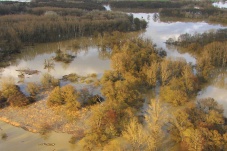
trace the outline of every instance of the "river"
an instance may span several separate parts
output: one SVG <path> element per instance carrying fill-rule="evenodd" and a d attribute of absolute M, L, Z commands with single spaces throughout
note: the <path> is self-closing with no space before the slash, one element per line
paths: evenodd
<path fill-rule="evenodd" d="M 20 87 L 25 87 L 27 82 L 37 82 L 37 79 L 41 78 L 42 74 L 48 72 L 56 78 L 60 78 L 64 75 L 72 73 L 76 73 L 80 75 L 85 75 L 95 73 L 100 77 L 105 71 L 110 69 L 110 60 L 101 56 L 98 46 L 91 44 L 85 47 L 75 48 L 74 43 L 79 41 L 79 39 L 74 39 L 72 40 L 64 41 L 56 43 L 52 43 L 38 44 L 34 46 L 26 47 L 24 51 L 19 55 L 17 57 L 15 61 L 1 71 L 1 77 L 8 77 L 10 76 L 14 78 Z M 134 17 L 143 18 L 149 22 L 146 31 L 143 32 L 141 36 L 151 39 L 159 47 L 164 48 L 167 52 L 167 56 L 174 59 L 183 58 L 188 62 L 196 65 L 196 59 L 188 53 L 180 53 L 175 49 L 166 47 L 164 42 L 169 38 L 178 38 L 179 35 L 187 32 L 192 34 L 196 32 L 199 33 L 205 32 L 210 30 L 214 30 L 225 27 L 218 25 L 214 25 L 204 22 L 162 22 L 158 19 L 153 20 L 154 16 L 154 13 L 133 13 Z M 16 145 L 16 150 L 30 151 L 43 150 L 56 150 L 60 151 L 69 150 L 73 150 L 75 146 L 68 143 L 71 135 L 52 132 L 49 137 L 45 139 L 41 135 L 28 132 L 20 128 L 14 127 L 3 122 L 0 122 L 0 126 L 3 132 L 7 134 L 8 136 L 6 140 L 0 140 L 0 150 L 9 151 L 14 151 Z M 227 95 L 226 87 L 220 87 L 212 83 L 205 88 L 199 93 L 198 98 L 212 97 L 218 101 L 219 103 L 224 105 L 225 112 L 225 116 L 227 116 Z M 76 56 L 72 62 L 68 63 L 58 62 L 54 62 L 54 67 L 49 69 L 50 70 L 44 68 L 45 60 L 51 60 L 56 55 L 55 52 L 59 48 L 63 51 L 69 54 Z M 22 79 L 20 79 L 18 69 L 32 69 L 40 71 L 38 74 L 32 75 L 27 75 Z M 41 144 L 44 143 L 54 143 L 56 146 L 46 146 Z M 225 76 L 225 81 L 227 81 Z"/>

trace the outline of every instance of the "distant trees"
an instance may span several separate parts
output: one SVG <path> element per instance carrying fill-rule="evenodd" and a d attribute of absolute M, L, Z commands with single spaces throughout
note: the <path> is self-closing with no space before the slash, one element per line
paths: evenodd
<path fill-rule="evenodd" d="M 23 43 L 45 42 L 56 41 L 72 38 L 84 36 L 92 35 L 98 32 L 101 33 L 105 31 L 110 32 L 117 30 L 123 32 L 135 30 L 145 29 L 147 24 L 144 20 L 135 19 L 135 23 L 132 21 L 131 23 L 130 17 L 125 14 L 121 13 L 109 12 L 101 12 L 95 11 L 90 13 L 84 13 L 83 15 L 75 17 L 71 16 L 48 15 L 40 16 L 30 15 L 26 14 L 20 15 L 14 15 L 0 16 L 0 32 L 1 30 L 0 39 L 1 40 L 0 47 L 4 53 L 8 53 L 19 52 L 21 48 Z"/>
<path fill-rule="evenodd" d="M 27 3 L 13 2 L 1 2 L 0 5 L 0 15 L 15 14 L 24 12 L 27 10 L 27 6 L 28 4 Z"/>
<path fill-rule="evenodd" d="M 105 10 L 105 9 L 100 3 L 96 3 L 91 1 L 77 2 L 73 2 L 55 1 L 33 1 L 28 3 L 14 2 L 1 2 L 0 5 L 0 15 L 14 14 L 29 13 L 34 13 L 34 12 L 38 15 L 44 14 L 48 9 L 43 12 L 43 8 L 51 8 L 57 10 L 59 10 L 56 8 L 59 8 L 63 14 L 71 12 L 70 16 L 71 15 L 76 11 L 72 11 L 72 9 L 77 10 L 78 9 L 87 11 L 96 10 Z M 71 9 L 70 11 L 67 10 Z"/>
<path fill-rule="evenodd" d="M 210 43 L 215 42 L 222 42 L 227 40 L 227 35 L 226 37 L 227 29 L 219 29 L 215 31 L 210 31 L 202 33 L 196 33 L 192 34 L 186 33 L 180 35 L 176 41 L 171 38 L 169 38 L 166 42 L 167 44 L 180 46 L 185 48 L 189 48 L 186 50 L 189 52 L 191 52 L 196 54 L 201 52 L 201 49 L 198 49 Z M 193 49 L 188 49 L 190 48 L 195 48 Z M 197 51 L 199 52 L 196 52 Z"/>
<path fill-rule="evenodd" d="M 201 9 L 198 5 L 197 7 L 199 7 L 199 9 L 197 8 L 191 7 L 193 8 L 179 8 L 175 9 L 167 8 L 163 9 L 159 12 L 160 14 L 160 18 L 161 20 L 182 19 L 186 19 L 190 20 L 194 19 L 195 20 L 202 19 L 212 23 L 216 23 L 225 24 L 227 23 L 227 18 L 226 20 L 227 15 L 227 11 L 225 10 L 219 9 L 208 5 L 208 7 L 202 8 Z"/>
<path fill-rule="evenodd" d="M 211 4 L 209 3 L 203 3 L 195 1 L 112 1 L 110 2 L 111 8 L 121 8 L 121 9 L 125 8 L 142 9 L 163 9 L 170 8 L 174 9 L 181 8 L 191 8 L 195 6 L 199 6 L 202 7 L 207 6 L 211 6 Z"/>
<path fill-rule="evenodd" d="M 209 32 L 200 34 L 196 33 L 193 35 L 187 34 L 183 34 L 179 36 L 178 40 L 173 42 L 174 41 L 169 40 L 168 39 L 167 44 L 179 46 L 179 50 L 185 52 L 189 52 L 196 56 L 197 60 L 197 66 L 196 64 L 197 74 L 201 81 L 206 81 L 211 78 L 213 74 L 213 70 L 216 68 L 220 68 L 225 67 L 227 66 L 226 42 L 225 42 L 227 39 L 226 34 L 227 30 L 225 29 L 220 29 L 218 30 L 213 32 Z"/>

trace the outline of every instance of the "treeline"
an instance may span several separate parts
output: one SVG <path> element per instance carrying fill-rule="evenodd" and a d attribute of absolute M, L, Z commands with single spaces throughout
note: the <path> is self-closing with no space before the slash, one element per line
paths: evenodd
<path fill-rule="evenodd" d="M 32 8 L 28 10 L 27 11 L 28 14 L 39 15 L 44 15 L 50 13 L 54 13 L 61 16 L 68 16 L 66 15 L 75 16 L 81 16 L 87 12 L 86 10 L 75 8 L 66 8 L 50 7 L 34 7 L 36 8 Z"/>
<path fill-rule="evenodd" d="M 176 45 L 178 46 L 185 47 L 189 47 L 193 46 L 198 45 L 198 47 L 200 46 L 204 46 L 212 42 L 218 41 L 220 42 L 227 41 L 227 29 L 219 29 L 215 31 L 210 31 L 202 33 L 197 33 L 191 34 L 187 33 L 183 34 L 180 35 L 177 40 L 173 39 L 174 38 L 169 38 L 166 42 L 166 44 Z M 196 50 L 194 49 L 190 50 L 192 51 Z"/>
<path fill-rule="evenodd" d="M 132 16 L 117 12 L 109 12 L 101 11 L 104 7 L 100 4 L 89 1 L 64 2 L 62 1 L 37 1 L 29 3 L 5 2 L 0 3 L 0 15 L 0 54 L 1 58 L 5 58 L 5 56 L 15 52 L 20 52 L 20 51 L 24 44 L 31 44 L 43 42 L 48 42 L 64 40 L 77 37 L 88 36 L 95 36 L 99 33 L 118 31 L 124 32 L 131 31 L 135 31 L 146 28 L 147 24 L 145 20 L 141 20 Z"/>
<path fill-rule="evenodd" d="M 223 9 L 219 9 L 214 7 L 210 7 L 208 8 L 190 8 L 186 9 L 182 8 L 176 9 L 168 9 L 170 8 L 163 9 L 159 12 L 160 14 L 160 19 L 163 20 L 170 20 L 175 18 L 175 19 L 179 18 L 178 19 L 184 18 L 185 19 L 202 19 L 208 22 L 226 24 L 227 22 L 227 11 Z"/>
<path fill-rule="evenodd" d="M 110 4 L 111 8 L 123 8 L 140 9 L 154 9 L 169 8 L 173 9 L 182 8 L 193 8 L 197 6 L 198 7 L 204 7 L 211 6 L 211 3 L 203 2 L 204 3 L 193 1 L 159 1 L 111 1 Z"/>
<path fill-rule="evenodd" d="M 185 52 L 189 52 L 195 55 L 197 59 L 197 66 L 196 64 L 197 71 L 198 76 L 202 79 L 207 81 L 208 80 L 212 77 L 214 72 L 213 72 L 215 68 L 226 67 L 227 67 L 227 50 L 226 52 L 227 46 L 227 38 L 226 34 L 227 30 L 225 29 L 220 29 L 214 32 L 210 32 L 199 34 L 197 33 L 193 35 L 188 34 L 184 34 L 180 35 L 176 41 L 171 38 L 166 41 L 167 44 L 174 45 L 178 46 L 179 50 Z"/>
<path fill-rule="evenodd" d="M 26 12 L 27 8 L 27 4 L 26 3 L 12 2 L 0 2 L 0 15 L 12 14 L 16 14 Z"/>
<path fill-rule="evenodd" d="M 105 10 L 105 9 L 101 4 L 90 1 L 81 1 L 73 2 L 55 1 L 37 1 L 33 2 L 33 1 L 28 3 L 14 2 L 0 2 L 0 15 L 15 14 L 28 13 L 32 10 L 38 7 L 47 7 L 64 8 L 70 9 L 70 8 L 86 10 L 88 11 L 95 10 Z M 65 11 L 67 11 L 66 9 Z"/>
<path fill-rule="evenodd" d="M 77 8 L 87 10 L 105 10 L 105 8 L 99 3 L 94 2 L 90 1 L 80 1 L 72 2 L 56 1 L 47 1 L 49 2 L 44 1 L 42 2 L 37 2 L 39 3 L 35 2 L 34 3 L 32 2 L 30 3 L 30 7 L 45 7 L 47 6 L 51 7 L 68 8 Z"/>
<path fill-rule="evenodd" d="M 84 36 L 91 36 L 99 33 L 115 31 L 119 31 L 124 32 L 143 29 L 146 28 L 146 21 L 137 19 L 122 13 L 95 11 L 85 13 L 81 16 L 60 16 L 54 13 L 50 13 L 42 16 L 28 15 L 6 15 L 0 17 L 0 41 L 1 39 L 0 47 L 2 52 L 10 53 L 19 51 L 23 43 L 32 43 L 43 42 L 58 41 L 67 39 L 72 38 Z"/>

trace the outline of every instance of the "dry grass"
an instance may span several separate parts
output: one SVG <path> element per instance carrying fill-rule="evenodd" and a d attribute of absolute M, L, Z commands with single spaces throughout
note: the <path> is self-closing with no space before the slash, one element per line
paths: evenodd
<path fill-rule="evenodd" d="M 16 126 L 21 127 L 32 132 L 41 132 L 47 125 L 49 130 L 50 129 L 57 132 L 62 132 L 74 134 L 75 133 L 80 129 L 82 128 L 81 126 L 84 120 L 83 119 L 88 113 L 88 109 L 80 109 L 82 110 L 72 112 L 63 107 L 58 107 L 50 108 L 46 106 L 46 100 L 42 100 L 37 102 L 36 102 L 29 106 L 25 108 L 9 107 L 5 107 L 7 108 L 0 109 L 0 120 L 4 121 L 11 124 L 12 125 Z"/>

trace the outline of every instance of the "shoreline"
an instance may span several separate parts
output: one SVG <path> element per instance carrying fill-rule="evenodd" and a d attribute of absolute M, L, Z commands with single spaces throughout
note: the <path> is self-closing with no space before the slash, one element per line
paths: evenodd
<path fill-rule="evenodd" d="M 0 121 L 3 122 L 4 122 L 12 126 L 24 129 L 26 131 L 33 133 L 39 133 L 36 129 L 32 129 L 31 127 L 24 126 L 17 122 L 13 121 L 12 121 L 6 117 L 0 117 Z"/>
<path fill-rule="evenodd" d="M 70 134 L 72 135 L 76 134 L 78 130 L 84 129 L 84 117 L 88 115 L 90 111 L 86 108 L 73 112 L 68 111 L 63 107 L 58 107 L 50 108 L 46 106 L 46 102 L 45 100 L 41 100 L 36 102 L 25 108 L 6 107 L 0 110 L 0 121 L 4 122 L 13 126 L 21 128 L 29 132 L 42 134 L 43 133 L 53 132 L 60 133 Z"/>

